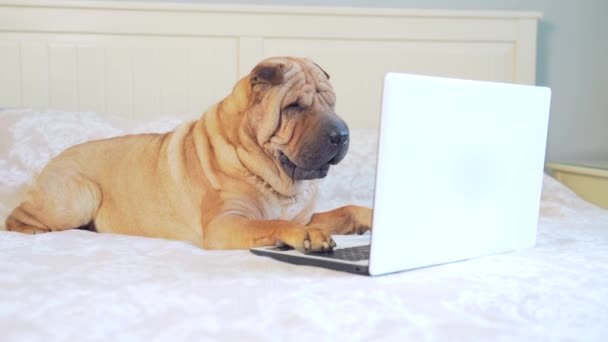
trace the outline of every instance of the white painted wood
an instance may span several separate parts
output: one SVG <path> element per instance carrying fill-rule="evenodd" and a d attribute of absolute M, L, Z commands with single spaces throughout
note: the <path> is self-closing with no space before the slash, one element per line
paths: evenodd
<path fill-rule="evenodd" d="M 516 42 L 517 53 L 515 57 L 515 63 L 513 82 L 532 85 L 535 84 L 536 66 L 537 22 L 536 20 L 524 19 L 520 19 L 518 25 L 518 34 Z"/>
<path fill-rule="evenodd" d="M 21 77 L 20 75 L 21 67 L 19 43 L 14 41 L 0 39 L 0 107 L 6 106 L 9 107 L 21 106 Z"/>
<path fill-rule="evenodd" d="M 65 110 L 77 110 L 77 81 L 76 47 L 72 44 L 51 44 L 49 47 L 49 75 L 50 107 Z"/>
<path fill-rule="evenodd" d="M 222 99 L 229 93 L 239 77 L 239 51 L 238 40 L 235 38 L 198 38 L 195 42 L 187 42 L 188 46 L 190 46 L 187 72 L 188 80 L 186 91 L 187 89 L 189 104 L 186 112 L 199 116 L 210 106 L 218 102 Z"/>
<path fill-rule="evenodd" d="M 48 47 L 46 43 L 33 41 L 26 41 L 21 43 L 21 54 L 22 100 L 22 105 L 38 109 L 49 107 L 49 70 Z"/>
<path fill-rule="evenodd" d="M 162 82 L 159 82 L 160 78 L 160 74 L 163 70 L 158 47 L 138 47 L 133 49 L 133 108 L 135 116 L 141 116 L 145 115 L 152 116 L 157 116 L 161 114 L 161 90 Z"/>
<path fill-rule="evenodd" d="M 133 91 L 133 66 L 131 54 L 132 50 L 125 46 L 111 46 L 105 48 L 105 68 L 104 72 L 105 78 L 104 88 L 105 100 L 105 108 L 106 112 L 116 114 L 123 116 L 131 116 L 133 109 Z"/>
<path fill-rule="evenodd" d="M 82 111 L 93 111 L 103 113 L 105 112 L 105 90 L 104 86 L 105 82 L 105 52 L 103 48 L 92 44 L 84 44 L 77 47 L 77 68 L 78 82 L 77 95 L 78 109 Z"/>
<path fill-rule="evenodd" d="M 179 48 L 175 47 L 171 49 L 161 49 L 159 58 L 161 67 L 159 71 L 159 76 L 162 81 L 160 94 L 161 104 L 161 113 L 182 113 L 186 111 L 188 106 L 188 94 L 185 86 L 188 81 L 188 59 L 187 55 L 188 51 L 184 48 Z"/>
<path fill-rule="evenodd" d="M 260 37 L 240 37 L 239 42 L 239 69 L 238 71 L 239 77 L 243 77 L 247 75 L 253 68 L 257 62 L 264 58 L 264 40 Z"/>
<path fill-rule="evenodd" d="M 228 94 L 238 78 L 245 76 L 261 58 L 278 55 L 294 55 L 313 58 L 330 73 L 338 96 L 338 110 L 352 127 L 375 127 L 378 121 L 382 79 L 385 71 L 394 71 L 530 84 L 535 81 L 536 28 L 540 13 L 414 10 L 210 5 L 163 3 L 62 1 L 0 1 L 0 51 L 7 51 L 1 58 L 0 106 L 15 105 L 96 111 L 140 118 L 168 115 L 195 117 Z"/>

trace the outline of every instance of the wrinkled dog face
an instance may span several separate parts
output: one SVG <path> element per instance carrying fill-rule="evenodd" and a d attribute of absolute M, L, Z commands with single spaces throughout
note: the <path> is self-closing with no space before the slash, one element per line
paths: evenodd
<path fill-rule="evenodd" d="M 258 132 L 258 140 L 293 180 L 305 180 L 325 177 L 331 165 L 335 165 L 345 157 L 349 144 L 349 133 L 348 126 L 335 112 L 335 95 L 326 72 L 313 62 L 305 59 L 287 58 L 273 58 L 262 62 L 252 70 L 250 81 L 256 101 L 261 101 L 265 113 L 259 113 L 255 124 L 265 123 L 255 128 Z"/>

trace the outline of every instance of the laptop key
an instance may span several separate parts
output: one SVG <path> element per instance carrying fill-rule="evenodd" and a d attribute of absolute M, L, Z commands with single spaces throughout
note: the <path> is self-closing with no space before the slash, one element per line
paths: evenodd
<path fill-rule="evenodd" d="M 308 253 L 309 255 L 326 257 L 327 258 L 343 260 L 351 261 L 355 261 L 368 260 L 370 251 L 370 245 L 359 246 L 346 248 L 337 249 L 331 252 L 314 252 Z"/>

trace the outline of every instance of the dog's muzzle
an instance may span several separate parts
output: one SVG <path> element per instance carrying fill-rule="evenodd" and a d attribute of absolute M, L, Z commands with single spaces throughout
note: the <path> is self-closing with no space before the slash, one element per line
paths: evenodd
<path fill-rule="evenodd" d="M 279 159 L 285 171 L 290 175 L 293 180 L 306 180 L 320 178 L 325 178 L 331 165 L 335 165 L 344 159 L 348 150 L 349 142 L 349 129 L 345 122 L 335 114 L 327 119 L 320 125 L 321 128 L 317 134 L 312 135 L 312 138 L 304 142 L 297 157 L 292 160 L 282 152 L 279 153 Z"/>

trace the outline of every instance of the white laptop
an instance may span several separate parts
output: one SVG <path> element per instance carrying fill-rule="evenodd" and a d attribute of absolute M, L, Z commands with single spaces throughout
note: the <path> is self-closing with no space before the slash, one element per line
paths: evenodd
<path fill-rule="evenodd" d="M 274 247 L 254 248 L 253 253 L 297 264 L 318 266 L 373 276 L 442 264 L 535 246 L 541 191 L 551 92 L 549 88 L 393 73 L 388 73 L 384 80 L 383 99 L 378 151 L 372 232 L 362 236 L 334 237 L 337 245 L 333 252 L 306 254 Z"/>

